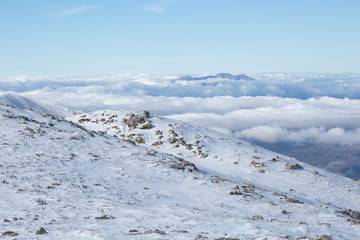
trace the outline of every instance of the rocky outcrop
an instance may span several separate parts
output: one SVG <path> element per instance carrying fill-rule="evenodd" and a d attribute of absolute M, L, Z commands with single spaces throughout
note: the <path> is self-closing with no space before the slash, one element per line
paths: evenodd
<path fill-rule="evenodd" d="M 150 117 L 150 113 L 148 111 L 144 111 L 142 115 L 136 115 L 132 113 L 125 115 L 127 116 L 122 119 L 122 122 L 131 128 L 135 128 L 139 125 L 140 125 L 140 129 L 151 129 L 152 127 L 151 123 L 147 120 L 146 119 Z"/>

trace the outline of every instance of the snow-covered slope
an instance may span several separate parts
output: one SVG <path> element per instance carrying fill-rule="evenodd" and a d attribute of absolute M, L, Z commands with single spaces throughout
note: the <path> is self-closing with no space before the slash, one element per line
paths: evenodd
<path fill-rule="evenodd" d="M 52 106 L 35 101 L 16 94 L 6 93 L 0 95 L 0 104 L 5 105 L 11 106 L 20 109 L 31 109 L 36 112 L 40 114 L 45 114 L 52 115 L 58 117 L 66 117 L 70 116 L 74 114 L 74 112 L 67 109 Z"/>
<path fill-rule="evenodd" d="M 328 173 L 291 159 L 213 131 L 153 115 L 109 110 L 77 115 L 66 120 L 38 114 L 34 111 L 0 105 L 0 236 L 5 238 L 13 236 L 17 239 L 262 239 L 308 239 L 323 235 L 321 239 L 357 239 L 360 235 L 360 213 L 359 184 L 349 179 Z"/>
<path fill-rule="evenodd" d="M 271 189 L 276 182 L 275 190 L 288 192 L 291 188 L 296 196 L 298 192 L 307 192 L 309 201 L 319 190 L 315 188 L 309 188 L 315 183 L 323 185 L 322 196 L 316 196 L 323 201 L 330 201 L 338 204 L 348 201 L 331 194 L 335 186 L 329 190 L 327 180 L 332 181 L 332 179 L 353 182 L 345 178 L 341 178 L 296 160 L 267 150 L 257 146 L 228 136 L 215 131 L 194 126 L 189 123 L 164 118 L 160 116 L 134 113 L 115 110 L 105 110 L 91 113 L 76 115 L 69 119 L 89 129 L 103 132 L 121 139 L 133 141 L 138 144 L 160 152 L 176 155 L 185 158 L 200 167 L 237 182 L 244 180 Z M 303 169 L 290 171 L 289 166 L 300 164 Z M 336 192 L 344 192 L 343 186 L 337 186 Z M 295 179 L 291 181 L 284 181 L 284 179 Z M 326 190 L 330 194 L 325 194 Z"/>

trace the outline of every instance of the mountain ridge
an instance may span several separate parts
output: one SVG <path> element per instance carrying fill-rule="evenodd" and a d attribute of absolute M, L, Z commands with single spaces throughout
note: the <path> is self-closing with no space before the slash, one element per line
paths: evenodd
<path fill-rule="evenodd" d="M 200 77 L 195 77 L 189 76 L 189 75 L 178 78 L 177 80 L 183 80 L 190 81 L 201 80 L 214 79 L 218 78 L 234 80 L 243 80 L 252 81 L 256 80 L 244 74 L 233 75 L 228 73 L 219 73 L 215 75 L 211 75 Z"/>
<path fill-rule="evenodd" d="M 27 98 L 17 94 L 9 93 L 3 93 L 5 94 L 0 94 L 0 104 L 10 106 L 21 109 L 30 109 L 40 114 L 47 114 L 52 115 L 58 117 L 66 117 L 71 115 L 75 113 L 75 111 L 72 111 L 68 109 L 52 106 Z"/>

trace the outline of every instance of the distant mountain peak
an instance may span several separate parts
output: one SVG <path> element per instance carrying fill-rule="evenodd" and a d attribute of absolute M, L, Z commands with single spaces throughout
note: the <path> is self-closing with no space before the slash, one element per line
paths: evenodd
<path fill-rule="evenodd" d="M 199 80 L 214 79 L 218 78 L 236 80 L 244 80 L 251 81 L 256 80 L 244 74 L 233 75 L 229 73 L 219 73 L 215 75 L 211 75 L 200 77 L 193 77 L 188 75 L 180 78 L 177 80 L 187 80 L 185 81 Z"/>

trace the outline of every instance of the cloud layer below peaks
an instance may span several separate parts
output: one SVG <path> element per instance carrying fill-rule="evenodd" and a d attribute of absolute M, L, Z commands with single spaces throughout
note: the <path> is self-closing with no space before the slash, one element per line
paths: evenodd
<path fill-rule="evenodd" d="M 340 144 L 360 144 L 360 75 L 354 74 L 249 74 L 255 81 L 223 79 L 180 80 L 178 76 L 172 75 L 122 74 L 107 76 L 30 77 L 23 76 L 0 79 L 0 88 L 4 92 L 11 91 L 49 104 L 87 111 L 109 108 L 140 111 L 144 109 L 174 118 L 192 122 L 196 124 L 217 129 L 221 131 L 235 133 L 238 137 L 267 142 L 289 141 L 296 142 L 310 142 Z"/>

